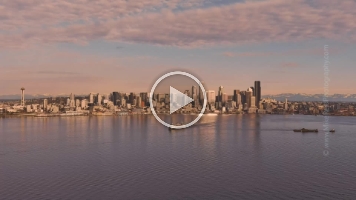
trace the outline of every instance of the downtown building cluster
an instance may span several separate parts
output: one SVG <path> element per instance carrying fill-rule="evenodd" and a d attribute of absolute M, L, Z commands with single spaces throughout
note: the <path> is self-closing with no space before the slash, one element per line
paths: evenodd
<path fill-rule="evenodd" d="M 147 92 L 135 93 L 113 92 L 110 94 L 90 93 L 89 95 L 81 95 L 75 96 L 73 93 L 66 97 L 56 97 L 37 99 L 27 99 L 25 102 L 24 93 L 25 88 L 21 88 L 21 100 L 17 100 L 0 103 L 0 116 L 6 115 L 53 116 L 58 115 L 62 116 L 85 115 L 117 115 L 140 114 L 151 114 L 149 98 L 151 94 Z M 220 86 L 216 92 L 213 90 L 206 90 L 207 103 L 205 113 L 214 113 L 243 114 L 247 113 L 272 114 L 295 114 L 318 115 L 325 114 L 351 116 L 355 115 L 356 103 L 351 103 L 329 102 L 327 105 L 321 101 L 319 102 L 296 102 L 298 101 L 288 102 L 287 98 L 283 101 L 267 98 L 262 98 L 262 90 L 260 81 L 255 81 L 254 85 L 243 91 L 236 89 L 229 93 L 225 91 L 223 86 Z M 203 107 L 204 101 L 204 94 L 200 87 L 192 86 L 191 89 L 185 90 L 183 93 L 193 99 L 193 101 L 175 112 L 184 114 L 195 113 L 200 113 Z M 168 114 L 170 111 L 170 100 L 176 98 L 172 94 L 162 93 L 154 93 L 152 96 L 152 106 L 157 113 L 163 113 Z M 328 113 L 324 112 L 328 109 Z"/>

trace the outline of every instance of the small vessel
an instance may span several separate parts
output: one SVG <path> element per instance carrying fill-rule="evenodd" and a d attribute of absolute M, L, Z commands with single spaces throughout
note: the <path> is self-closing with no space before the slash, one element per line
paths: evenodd
<path fill-rule="evenodd" d="M 332 129 L 328 132 L 332 132 L 332 133 L 336 132 L 335 129 Z"/>
<path fill-rule="evenodd" d="M 318 129 L 307 129 L 304 128 L 300 129 L 295 129 L 292 131 L 296 132 L 300 132 L 304 133 L 309 132 L 313 132 L 317 133 L 318 131 Z"/>
<path fill-rule="evenodd" d="M 167 128 L 170 130 L 179 130 L 177 128 L 169 127 Z M 183 124 L 180 123 L 176 123 L 178 124 L 174 124 L 173 126 L 181 126 Z"/>

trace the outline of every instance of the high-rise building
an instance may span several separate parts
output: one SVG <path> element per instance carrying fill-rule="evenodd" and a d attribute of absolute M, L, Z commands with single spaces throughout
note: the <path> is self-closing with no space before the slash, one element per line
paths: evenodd
<path fill-rule="evenodd" d="M 193 105 L 194 107 L 198 106 L 199 102 L 198 101 L 198 97 L 197 90 L 196 86 L 192 86 L 192 94 L 191 92 L 192 96 L 191 97 L 194 101 L 193 100 Z"/>
<path fill-rule="evenodd" d="M 227 93 L 223 93 L 222 96 L 222 100 L 221 101 L 222 103 L 226 103 L 228 101 L 228 97 Z"/>
<path fill-rule="evenodd" d="M 252 104 L 252 103 L 255 104 L 255 102 L 252 102 L 253 90 L 251 87 L 247 89 L 245 99 L 246 97 L 246 103 L 248 108 L 250 108 Z"/>
<path fill-rule="evenodd" d="M 83 99 L 81 102 L 81 106 L 79 106 L 83 109 L 85 109 L 87 106 L 87 99 Z"/>
<path fill-rule="evenodd" d="M 21 106 L 25 106 L 25 99 L 24 95 L 26 95 L 24 93 L 25 89 L 23 86 L 21 89 Z"/>
<path fill-rule="evenodd" d="M 95 94 L 91 93 L 89 95 L 89 103 L 93 104 L 94 102 L 94 95 Z"/>
<path fill-rule="evenodd" d="M 246 102 L 246 91 L 241 91 L 240 93 L 241 99 L 241 103 L 243 106 Z"/>
<path fill-rule="evenodd" d="M 48 103 L 48 99 L 44 99 L 43 102 L 43 110 L 47 110 Z"/>
<path fill-rule="evenodd" d="M 207 93 L 207 103 L 214 105 L 216 98 L 215 91 L 213 90 L 208 90 Z"/>
<path fill-rule="evenodd" d="M 142 101 L 141 96 L 136 96 L 136 107 L 140 107 L 138 108 L 142 107 Z"/>
<path fill-rule="evenodd" d="M 259 106 L 259 102 L 261 101 L 261 85 L 260 81 L 255 81 L 254 86 L 254 96 L 256 97 L 255 104 L 257 106 Z"/>
<path fill-rule="evenodd" d="M 118 92 L 113 92 L 112 95 L 112 100 L 115 106 L 116 105 L 120 105 L 120 101 L 121 101 L 122 94 Z"/>
<path fill-rule="evenodd" d="M 241 95 L 239 92 L 236 97 L 236 101 L 235 99 L 237 105 L 238 105 L 242 104 L 242 100 Z"/>
<path fill-rule="evenodd" d="M 218 96 L 218 102 L 222 102 L 223 94 L 223 86 L 221 86 L 219 87 Z"/>
<path fill-rule="evenodd" d="M 233 93 L 233 100 L 237 102 L 237 96 L 240 92 L 240 90 L 236 89 L 238 90 L 234 90 Z"/>
<path fill-rule="evenodd" d="M 140 93 L 141 101 L 144 102 L 145 107 L 146 106 L 148 101 L 149 101 L 149 94 L 146 92 L 142 92 Z"/>
<path fill-rule="evenodd" d="M 75 107 L 81 107 L 81 104 L 79 99 L 76 99 L 75 102 Z"/>
<path fill-rule="evenodd" d="M 97 98 L 97 103 L 96 101 L 97 105 L 101 105 L 102 99 L 102 97 L 98 92 L 97 96 L 96 100 Z"/>
<path fill-rule="evenodd" d="M 204 95 L 202 90 L 200 86 L 198 86 L 198 91 L 199 89 L 198 96 L 198 100 L 200 105 L 202 105 L 204 102 Z M 204 89 L 205 87 L 205 86 L 203 82 L 200 83 L 203 85 Z"/>
<path fill-rule="evenodd" d="M 133 102 L 135 98 L 135 94 L 134 93 L 130 93 L 129 95 L 129 99 L 128 103 L 134 104 L 133 103 Z"/>

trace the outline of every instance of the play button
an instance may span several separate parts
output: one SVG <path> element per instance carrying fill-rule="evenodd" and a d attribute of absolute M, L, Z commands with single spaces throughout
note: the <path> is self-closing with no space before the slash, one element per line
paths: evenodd
<path fill-rule="evenodd" d="M 207 99 L 205 89 L 202 83 L 194 76 L 186 72 L 178 71 L 174 71 L 166 74 L 160 77 L 154 84 L 150 92 L 149 98 L 151 111 L 155 118 L 162 124 L 172 129 L 180 129 L 189 127 L 196 123 L 204 114 L 207 103 Z M 157 87 L 160 82 L 167 82 L 167 77 L 171 78 L 176 75 L 185 78 L 184 80 L 180 79 L 180 81 L 173 83 L 178 86 L 182 87 L 182 83 L 192 82 L 193 86 L 191 84 L 191 93 L 189 88 L 183 93 L 175 88 L 180 88 L 175 86 L 163 84 L 163 88 L 169 88 L 169 95 L 168 92 L 155 92 Z M 170 122 L 162 120 L 157 113 L 163 114 L 167 112 L 168 113 L 175 116 L 179 115 L 183 115 L 187 113 L 194 113 L 198 114 L 196 118 L 188 123 L 182 124 L 183 123 L 174 124 L 171 119 Z M 199 89 L 195 89 L 197 84 Z"/>
<path fill-rule="evenodd" d="M 179 91 L 171 86 L 170 87 L 170 114 L 171 114 L 183 107 L 190 103 L 194 101 L 193 99 Z"/>

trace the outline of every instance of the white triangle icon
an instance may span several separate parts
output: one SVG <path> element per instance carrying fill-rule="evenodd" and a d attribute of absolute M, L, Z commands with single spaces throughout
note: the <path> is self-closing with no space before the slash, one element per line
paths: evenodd
<path fill-rule="evenodd" d="M 181 108 L 190 103 L 194 100 L 185 94 L 184 94 L 176 89 L 170 86 L 170 114 L 171 114 Z"/>

